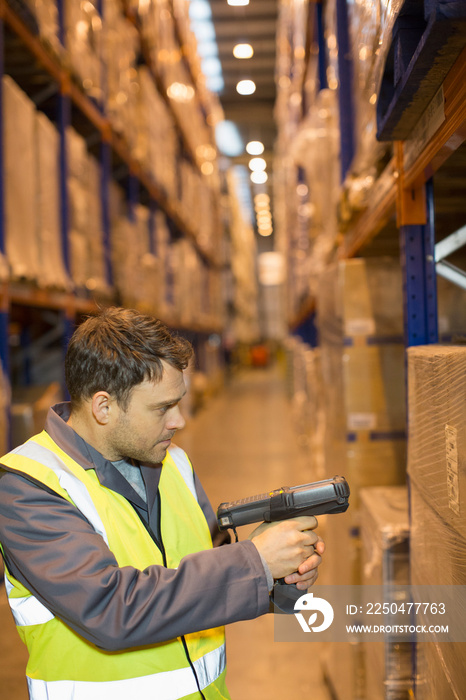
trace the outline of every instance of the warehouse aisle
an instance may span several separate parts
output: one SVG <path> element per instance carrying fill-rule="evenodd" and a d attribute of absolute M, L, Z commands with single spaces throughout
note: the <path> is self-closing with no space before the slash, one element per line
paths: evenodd
<path fill-rule="evenodd" d="M 238 498 L 285 485 L 292 485 L 312 480 L 314 476 L 309 469 L 309 455 L 299 447 L 283 375 L 278 369 L 259 369 L 238 374 L 218 396 L 208 401 L 177 437 L 177 443 L 188 451 L 214 507 L 223 500 Z M 329 700 L 330 696 L 322 679 L 320 659 L 323 649 L 319 643 L 274 643 L 273 616 L 269 615 L 256 620 L 231 625 L 227 632 L 227 649 L 229 666 L 228 685 L 233 700 L 275 700 L 302 695 L 317 700 Z M 15 630 L 3 591 L 0 591 L 0 697 L 10 700 L 27 700 L 24 672 L 26 656 Z M 239 528 L 240 539 L 252 528 Z"/>
<path fill-rule="evenodd" d="M 191 420 L 187 427 L 177 437 L 177 443 L 188 452 L 214 507 L 222 501 L 245 497 L 284 485 L 294 485 L 315 479 L 309 468 L 310 460 L 305 449 L 298 447 L 298 438 L 282 372 L 277 368 L 251 370 L 235 376 L 230 385 Z M 303 643 L 274 643 L 273 615 L 268 615 L 256 620 L 237 623 L 227 629 L 228 687 L 233 700 L 280 700 L 284 698 L 304 696 L 317 700 L 329 700 L 330 696 L 322 677 L 320 658 L 323 652 L 322 645 L 317 642 Z M 241 539 L 245 537 L 252 527 L 245 527 L 238 530 Z"/>

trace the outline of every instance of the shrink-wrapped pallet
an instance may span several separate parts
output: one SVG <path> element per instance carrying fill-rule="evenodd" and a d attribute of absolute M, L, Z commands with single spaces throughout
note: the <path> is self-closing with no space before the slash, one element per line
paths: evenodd
<path fill-rule="evenodd" d="M 86 288 L 87 281 L 90 276 L 89 272 L 90 256 L 88 233 L 87 171 L 88 157 L 84 139 L 80 137 L 74 129 L 68 127 L 66 139 L 68 170 L 69 224 L 70 270 L 73 281 L 77 288 Z"/>
<path fill-rule="evenodd" d="M 436 512 L 446 525 L 466 540 L 465 496 L 466 486 L 466 347 L 430 345 L 410 348 L 408 352 L 408 379 L 410 412 L 408 466 L 410 477 L 428 505 Z"/>
<path fill-rule="evenodd" d="M 87 159 L 87 185 L 86 189 L 87 209 L 87 229 L 88 247 L 90 258 L 88 262 L 88 278 L 86 284 L 87 288 L 101 294 L 109 294 L 110 290 L 107 280 L 107 253 L 104 241 L 103 220 L 101 189 L 101 168 L 99 162 L 90 154 Z"/>
<path fill-rule="evenodd" d="M 431 700 L 435 699 L 448 700 L 463 700 L 464 696 L 464 676 L 465 660 L 463 654 L 461 674 L 457 678 L 453 678 L 451 670 L 443 656 L 442 652 L 448 644 L 423 643 L 420 647 L 417 662 L 417 670 L 418 676 L 415 688 L 415 700 Z"/>
<path fill-rule="evenodd" d="M 163 189 L 166 194 L 174 198 L 178 198 L 178 179 L 177 174 L 178 140 L 174 123 L 173 117 L 166 103 L 157 90 L 152 75 L 147 67 L 141 66 L 138 71 L 139 84 L 140 88 L 137 101 L 137 139 L 135 153 L 135 157 L 152 176 L 157 185 Z"/>
<path fill-rule="evenodd" d="M 357 585 L 361 583 L 361 546 L 359 534 L 360 490 L 365 487 L 401 485 L 405 483 L 406 463 L 404 372 L 404 347 L 402 337 L 402 289 L 400 263 L 391 259 L 356 259 L 335 264 L 322 276 L 317 299 L 317 319 L 321 342 L 320 354 L 325 422 L 325 434 L 323 442 L 325 474 L 341 474 L 347 478 L 351 489 L 350 507 L 346 513 L 328 519 L 326 535 L 329 555 L 326 559 L 330 579 L 334 584 Z"/>
<path fill-rule="evenodd" d="M 37 112 L 35 122 L 35 134 L 37 181 L 37 208 L 36 221 L 40 263 L 39 283 L 44 286 L 70 289 L 71 282 L 65 269 L 63 254 L 60 213 L 59 133 L 52 123 L 42 112 Z"/>
<path fill-rule="evenodd" d="M 466 540 L 457 530 L 445 522 L 441 507 L 437 510 L 432 500 L 427 502 L 424 488 L 411 478 L 410 482 L 411 532 L 411 579 L 413 585 L 438 587 L 439 586 L 466 586 Z M 466 666 L 466 644 L 457 642 L 438 643 L 435 641 L 419 642 L 416 649 L 416 663 L 418 674 L 416 685 L 416 700 L 424 700 L 434 697 L 450 700 L 463 697 L 465 680 L 464 673 Z M 465 619 L 466 609 L 457 605 L 454 609 L 447 609 L 447 615 L 460 619 Z M 449 622 L 439 617 L 433 621 L 437 624 Z M 433 694 L 433 688 L 439 688 L 439 694 Z M 440 693 L 440 688 L 445 688 L 445 694 Z M 456 602 L 454 595 L 451 603 Z"/>
<path fill-rule="evenodd" d="M 85 289 L 108 296 L 110 289 L 107 281 L 106 260 L 107 254 L 104 241 L 101 189 L 101 174 L 99 162 L 88 153 L 85 140 L 73 129 L 69 126 L 66 136 L 68 163 L 68 179 L 67 183 L 70 209 L 69 220 L 70 267 L 73 282 L 78 289 Z"/>
<path fill-rule="evenodd" d="M 348 471 L 348 478 L 354 480 L 355 487 L 352 491 L 352 507 L 357 509 L 359 488 L 365 486 L 404 484 L 405 463 L 404 456 L 405 434 L 404 349 L 402 337 L 402 296 L 401 271 L 398 262 L 390 259 L 358 259 L 338 263 L 330 267 L 322 278 L 317 301 L 318 320 L 321 342 L 321 360 L 325 391 L 327 469 L 337 464 Z"/>
<path fill-rule="evenodd" d="M 137 137 L 137 104 L 139 92 L 139 83 L 137 79 L 137 63 L 139 48 L 139 34 L 135 26 L 123 16 L 122 5 L 118 0 L 105 0 L 104 6 L 103 53 L 105 68 L 106 107 L 108 116 L 115 131 L 123 136 L 130 150 L 131 155 L 135 152 Z"/>
<path fill-rule="evenodd" d="M 361 209 L 368 205 L 375 184 L 390 153 L 390 145 L 377 141 L 376 103 L 386 59 L 391 43 L 393 26 L 404 0 L 394 0 L 390 3 L 376 2 L 361 2 L 351 0 L 348 4 L 348 16 L 351 52 L 353 59 L 354 74 L 353 78 L 355 154 L 346 183 L 349 205 L 355 209 Z"/>
<path fill-rule="evenodd" d="M 133 306 L 146 312 L 157 315 L 163 319 L 168 317 L 164 306 L 165 274 L 163 264 L 164 246 L 158 244 L 163 238 L 163 233 L 159 229 L 165 221 L 163 213 L 159 211 L 152 213 L 147 207 L 140 205 L 135 206 L 130 217 L 121 205 L 121 192 L 118 199 L 115 192 L 113 199 L 117 199 L 119 205 L 115 209 L 115 214 L 112 218 L 111 228 L 112 256 L 115 284 L 122 303 L 127 306 Z"/>
<path fill-rule="evenodd" d="M 3 93 L 4 178 L 5 194 L 5 242 L 6 254 L 12 277 L 20 280 L 37 281 L 40 273 L 39 249 L 36 232 L 36 213 L 37 173 L 35 166 L 35 129 L 36 111 L 33 103 L 9 76 L 4 76 L 2 81 Z"/>
<path fill-rule="evenodd" d="M 466 348 L 462 346 L 447 346 L 433 345 L 411 348 L 408 352 L 408 372 L 410 409 L 408 467 L 410 479 L 410 504 L 412 516 L 411 547 L 411 560 L 412 584 L 422 586 L 466 586 L 466 528 L 465 524 L 466 450 L 465 402 L 466 394 Z M 434 642 L 417 644 L 417 664 L 419 671 L 416 698 L 426 699 L 432 687 L 448 688 L 448 693 L 437 696 L 451 699 L 462 697 L 464 689 L 464 669 L 466 665 L 466 645 L 461 643 L 439 643 Z M 466 615 L 466 609 L 455 609 L 454 614 L 460 619 Z"/>
<path fill-rule="evenodd" d="M 139 302 L 138 307 L 149 313 L 157 313 L 161 294 L 159 274 L 160 276 L 160 261 L 155 255 L 153 251 L 153 246 L 150 239 L 153 234 L 153 223 L 151 219 L 152 214 L 148 208 L 142 205 L 138 205 L 135 209 L 135 216 L 136 238 L 135 244 L 138 249 L 138 255 L 136 265 L 140 272 L 134 271 L 140 280 L 138 294 Z"/>
<path fill-rule="evenodd" d="M 362 546 L 363 584 L 371 586 L 409 585 L 409 524 L 407 487 L 396 487 L 378 487 L 361 489 L 361 534 Z M 413 645 L 409 642 L 392 641 L 388 634 L 383 642 L 364 642 L 365 660 L 366 696 L 372 700 L 410 700 L 413 681 Z"/>
<path fill-rule="evenodd" d="M 337 211 L 340 188 L 340 168 L 339 163 L 340 139 L 337 98 L 335 91 L 324 89 L 319 92 L 315 103 L 310 107 L 290 143 L 285 146 L 287 152 L 293 159 L 293 168 L 300 167 L 304 173 L 304 182 L 299 183 L 295 182 L 290 193 L 296 212 L 295 226 L 291 227 L 288 232 L 291 239 L 291 248 L 297 251 L 296 265 L 303 268 L 304 293 L 296 292 L 297 297 L 316 296 L 320 275 L 327 265 L 334 248 L 338 233 Z M 304 186 L 305 196 L 300 194 Z"/>
<path fill-rule="evenodd" d="M 97 7 L 97 1 L 76 2 L 75 0 L 66 0 L 64 4 L 64 11 L 66 26 L 66 44 L 68 57 L 74 74 L 83 90 L 91 97 L 96 100 L 101 101 L 103 97 L 103 50 L 102 19 Z"/>
<path fill-rule="evenodd" d="M 54 51 L 60 58 L 64 55 L 63 47 L 58 38 L 59 32 L 59 24 L 58 5 L 56 0 L 24 0 L 31 10 L 37 21 L 40 39 L 44 43 Z"/>

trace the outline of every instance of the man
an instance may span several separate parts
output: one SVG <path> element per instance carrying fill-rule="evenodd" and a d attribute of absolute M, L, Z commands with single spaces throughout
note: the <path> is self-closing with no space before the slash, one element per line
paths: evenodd
<path fill-rule="evenodd" d="M 215 515 L 185 453 L 170 442 L 177 431 L 185 425 L 178 406 L 186 390 L 183 375 L 193 352 L 190 345 L 153 318 L 131 310 L 110 309 L 83 323 L 72 336 L 65 361 L 65 376 L 72 403 L 56 405 L 49 413 L 44 431 L 0 460 L 0 540 L 5 561 L 7 592 L 19 633 L 30 651 L 26 677 L 32 700 L 122 700 L 130 697 L 227 699 L 223 625 L 267 613 L 274 580 L 282 578 L 305 591 L 315 580 L 324 544 L 312 530 L 317 524 L 314 518 L 302 518 L 257 528 L 246 541 L 212 548 L 211 531 L 215 531 Z"/>

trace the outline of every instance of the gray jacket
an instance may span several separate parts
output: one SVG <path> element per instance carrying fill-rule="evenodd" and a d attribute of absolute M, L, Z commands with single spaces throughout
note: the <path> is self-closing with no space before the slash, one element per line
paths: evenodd
<path fill-rule="evenodd" d="M 111 651 L 166 641 L 188 633 L 257 617 L 269 611 L 269 592 L 266 573 L 259 554 L 253 543 L 247 540 L 186 556 L 175 571 L 155 564 L 142 572 L 131 567 L 119 567 L 113 554 L 83 515 L 69 502 L 42 484 L 4 466 L 0 471 L 0 537 L 6 562 L 11 574 L 27 587 L 48 609 L 83 637 L 100 647 Z M 115 467 L 78 435 L 66 422 L 69 416 L 69 404 L 59 404 L 50 410 L 45 428 L 54 441 L 85 469 L 94 469 L 101 484 L 124 496 L 133 506 L 155 539 L 158 535 L 158 485 L 161 467 L 140 466 L 147 493 L 146 504 Z M 218 537 L 215 516 L 200 482 L 195 475 L 198 499 L 212 532 Z"/>

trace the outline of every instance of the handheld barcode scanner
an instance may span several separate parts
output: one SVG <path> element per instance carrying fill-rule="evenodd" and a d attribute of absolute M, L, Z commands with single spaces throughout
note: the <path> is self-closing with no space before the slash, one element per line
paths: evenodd
<path fill-rule="evenodd" d="M 266 493 L 230 502 L 225 502 L 220 504 L 217 511 L 218 526 L 221 531 L 232 527 L 236 535 L 236 527 L 264 521 L 268 522 L 284 520 L 302 515 L 317 515 L 343 512 L 347 510 L 350 491 L 349 486 L 344 477 L 339 476 L 333 478 L 293 487 L 285 487 Z"/>

